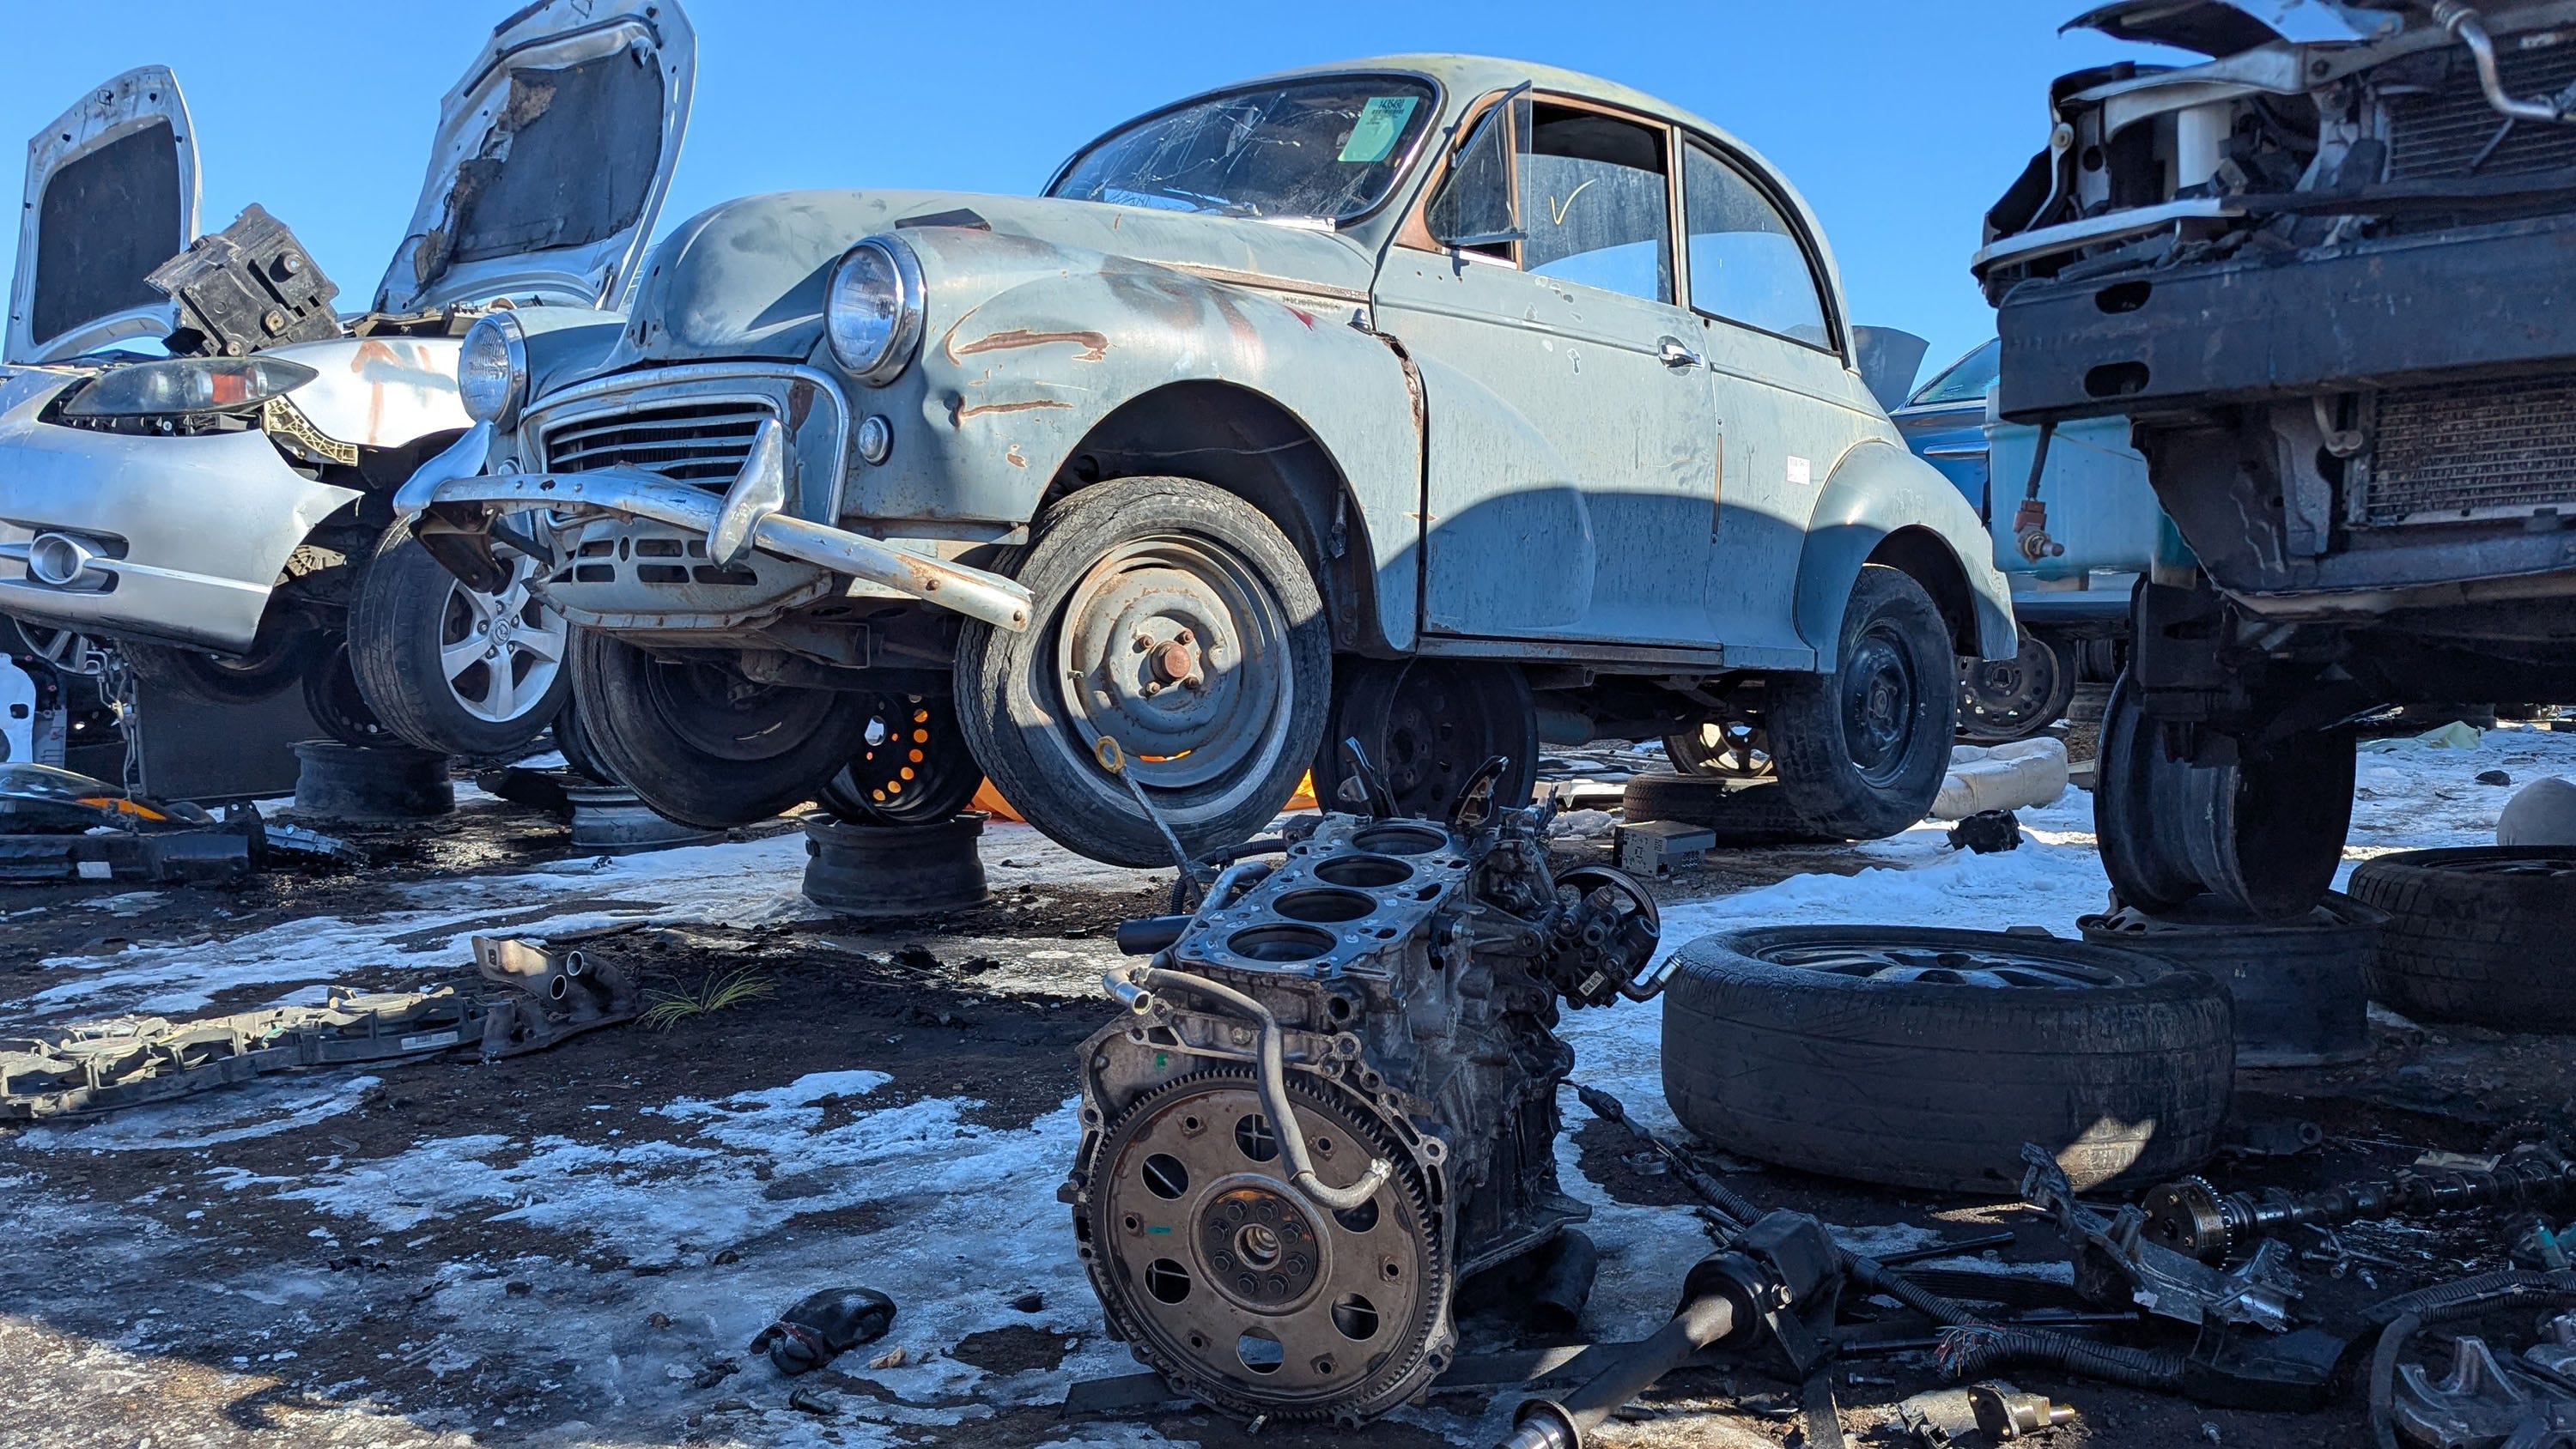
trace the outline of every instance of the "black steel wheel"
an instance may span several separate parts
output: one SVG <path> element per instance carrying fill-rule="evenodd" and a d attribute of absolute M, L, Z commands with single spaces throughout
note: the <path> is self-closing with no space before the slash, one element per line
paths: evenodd
<path fill-rule="evenodd" d="M 1992 1192 L 2017 1180 L 2023 1142 L 2046 1146 L 2079 1188 L 2158 1180 L 2195 1169 L 2214 1149 L 2233 1094 L 2234 1028 L 2227 992 L 2214 978 L 2155 956 L 2039 936 L 1890 927 L 1824 926 L 1745 931 L 1704 937 L 1683 946 L 1665 990 L 1664 1090 L 1678 1119 L 1699 1137 L 1730 1151 L 1834 1177 L 1942 1191 Z"/>
<path fill-rule="evenodd" d="M 960 729 L 952 700 L 898 694 L 847 697 L 845 706 L 865 712 L 864 745 L 825 786 L 817 799 L 842 822 L 859 825 L 909 825 L 938 823 L 965 809 L 985 779 Z"/>
<path fill-rule="evenodd" d="M 862 743 L 868 718 L 837 692 L 759 683 L 708 659 L 662 658 L 597 630 L 573 630 L 574 686 L 583 732 L 613 776 L 659 814 L 683 824 L 718 830 L 769 818 L 814 797 Z"/>
<path fill-rule="evenodd" d="M 303 699 L 308 713 L 328 738 L 344 744 L 364 747 L 409 745 L 376 716 L 362 692 L 352 668 L 350 643 L 345 635 L 333 634 L 320 639 L 302 676 Z"/>
<path fill-rule="evenodd" d="M 2095 796 L 2096 834 L 2107 874 L 2122 903 L 2153 913 L 2177 909 L 2205 890 L 2230 907 L 2267 920 L 2295 919 L 2317 908 L 2332 885 L 2349 831 L 2357 757 L 2355 737 L 2348 731 L 2316 732 L 2246 751 L 2237 766 L 2199 767 L 2167 757 L 2155 722 L 2146 715 L 2133 677 L 2126 674 L 2113 690 L 2102 733 Z"/>
<path fill-rule="evenodd" d="M 1677 772 L 1687 776 L 1733 779 L 1766 779 L 1776 775 L 1776 765 L 1770 753 L 1767 730 L 1760 724 L 1744 718 L 1705 722 L 1694 729 L 1665 737 L 1666 756 Z"/>
<path fill-rule="evenodd" d="M 1331 726 L 1315 763 L 1314 776 L 1318 800 L 1335 809 L 1349 772 L 1341 747 L 1344 740 L 1356 737 L 1404 815 L 1444 820 L 1477 770 L 1497 755 L 1510 761 L 1494 788 L 1494 803 L 1508 808 L 1527 804 L 1534 791 L 1539 747 L 1534 697 L 1519 666 L 1499 662 L 1413 659 L 1388 661 L 1347 658 L 1339 661 Z"/>
<path fill-rule="evenodd" d="M 2069 652 L 2061 645 L 2024 628 L 2015 658 L 1995 661 L 1960 659 L 1960 736 L 1976 744 L 1997 744 L 2027 738 L 2041 732 L 2066 717 L 2076 688 L 2078 669 Z"/>
<path fill-rule="evenodd" d="M 1782 789 L 1801 816 L 1820 833 L 1843 839 L 1874 840 L 1895 834 L 1922 820 L 1937 797 L 1946 772 L 1956 728 L 1955 660 L 1946 624 L 1928 593 L 1912 577 L 1892 568 L 1874 565 L 1863 568 L 1843 617 L 1838 661 L 1832 673 L 1779 674 L 1770 680 L 1765 719 Z"/>

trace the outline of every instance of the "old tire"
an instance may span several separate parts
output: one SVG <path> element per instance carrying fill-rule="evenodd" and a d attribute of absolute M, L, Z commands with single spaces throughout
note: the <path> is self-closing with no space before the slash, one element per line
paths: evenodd
<path fill-rule="evenodd" d="M 1764 718 L 1781 788 L 1811 829 L 1840 839 L 1873 840 L 1896 834 L 1925 819 L 1943 783 L 1957 726 L 1956 664 L 1947 626 L 1929 594 L 1912 578 L 1893 568 L 1871 565 L 1862 570 L 1844 614 L 1835 671 L 1774 676 Z"/>
<path fill-rule="evenodd" d="M 2152 956 L 2043 937 L 1908 928 L 1828 926 L 1756 930 L 1704 937 L 1683 946 L 1664 998 L 1663 1077 L 1671 1109 L 1694 1134 L 1726 1150 L 1818 1174 L 1910 1188 L 1990 1194 L 2011 1189 L 2025 1141 L 2054 1153 L 2078 1189 L 2161 1180 L 2196 1168 L 2214 1149 L 2232 1096 L 2234 1047 L 2229 997 L 2213 978 Z"/>
<path fill-rule="evenodd" d="M 1684 822 L 1711 830 L 1719 847 L 1757 847 L 1777 845 L 1831 843 L 1841 838 L 1814 831 L 1776 783 L 1742 784 L 1722 778 L 1687 775 L 1637 775 L 1627 783 L 1622 802 L 1623 819 L 1633 822 L 1664 820 Z"/>
<path fill-rule="evenodd" d="M 372 710 L 359 687 L 352 666 L 350 644 L 345 634 L 318 635 L 302 676 L 303 701 L 308 714 L 329 740 L 358 747 L 402 746 L 408 743 L 393 733 Z"/>
<path fill-rule="evenodd" d="M 259 703 L 299 683 L 310 664 L 317 626 L 300 610 L 273 608 L 264 619 L 247 655 L 220 655 L 186 647 L 119 639 L 115 645 L 137 677 L 199 703 L 224 706 Z"/>
<path fill-rule="evenodd" d="M 2576 849 L 2479 847 L 2408 852 L 2378 857 L 2355 869 L 2349 893 L 2390 916 L 2368 976 L 2372 997 L 2413 1018 L 2487 1026 L 2508 1031 L 2576 1032 L 2576 880 Z"/>
<path fill-rule="evenodd" d="M 349 614 L 349 643 L 358 686 L 375 715 L 401 739 L 422 749 L 471 757 L 503 757 L 523 748 L 545 730 L 570 694 L 566 664 L 568 626 L 561 614 L 529 591 L 539 565 L 518 555 L 504 555 L 512 581 L 499 595 L 481 594 L 450 573 L 413 540 L 407 526 L 387 531 L 365 568 Z"/>
<path fill-rule="evenodd" d="M 580 729 L 614 777 L 660 815 L 702 829 L 724 829 L 763 820 L 810 800 L 863 742 L 867 716 L 837 692 L 754 683 L 724 665 L 688 659 L 663 659 L 597 630 L 574 629 L 571 652 Z"/>
<path fill-rule="evenodd" d="M 1990 661 L 1964 657 L 1958 662 L 1961 693 L 1960 737 L 1979 745 L 2007 743 L 2037 735 L 2067 716 L 2077 685 L 2077 661 L 2066 647 L 2024 628 L 2015 659 Z"/>
<path fill-rule="evenodd" d="M 851 695 L 845 705 L 866 715 L 863 747 L 825 784 L 817 799 L 841 822 L 865 826 L 931 825 L 946 822 L 968 806 L 984 782 L 984 773 L 963 739 L 952 700 L 899 694 Z"/>
<path fill-rule="evenodd" d="M 603 786 L 621 785 L 582 724 L 579 707 L 568 699 L 555 717 L 551 727 L 557 749 L 571 771 L 591 783 Z"/>
<path fill-rule="evenodd" d="M 1330 723 L 1313 767 L 1317 800 L 1339 809 L 1349 771 L 1342 744 L 1356 738 L 1397 805 L 1398 814 L 1445 820 L 1470 781 L 1490 758 L 1504 756 L 1510 764 L 1496 782 L 1493 800 L 1507 808 L 1528 805 L 1534 791 L 1540 750 L 1534 697 L 1519 666 L 1505 662 L 1409 659 L 1388 661 L 1347 658 L 1338 662 Z"/>
<path fill-rule="evenodd" d="M 1170 864 L 1170 849 L 1127 785 L 1096 757 L 1103 737 L 1116 741 L 1129 773 L 1193 856 L 1248 839 L 1271 821 L 1293 794 L 1324 738 L 1332 682 L 1329 628 L 1315 584 L 1298 552 L 1267 518 L 1242 500 L 1193 479 L 1142 476 L 1092 485 L 1049 507 L 1037 522 L 1032 543 L 1002 564 L 1035 599 L 1033 627 L 1015 634 L 970 621 L 961 632 L 955 673 L 959 715 L 969 747 L 998 790 L 1038 829 L 1077 854 L 1130 867 Z"/>

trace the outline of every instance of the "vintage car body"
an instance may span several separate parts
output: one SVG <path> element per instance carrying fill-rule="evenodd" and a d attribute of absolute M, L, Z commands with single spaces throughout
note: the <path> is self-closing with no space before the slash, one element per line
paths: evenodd
<path fill-rule="evenodd" d="M 2352 747 L 2337 723 L 2380 704 L 2576 696 L 2576 542 L 2576 333 L 2564 306 L 2576 207 L 2576 7 L 2562 3 L 2381 5 L 2249 3 L 2111 4 L 2077 21 L 2116 35 L 2198 49 L 2211 59 L 2181 68 L 2119 64 L 2059 80 L 2049 145 L 1994 209 L 1974 268 L 2000 309 L 2002 416 L 2048 430 L 2123 415 L 2197 567 L 2165 573 L 2143 590 L 2128 706 L 2148 727 L 2105 737 L 2146 742 L 2128 785 L 2104 791 L 2106 861 L 2132 904 L 2165 903 L 2196 884 L 2273 911 L 2305 910 L 2332 879 L 2347 819 Z M 2276 807 L 2148 814 L 2120 803 L 2156 792 L 2259 796 Z M 2264 840 L 2183 837 L 2190 820 L 2268 819 Z"/>
<path fill-rule="evenodd" d="M 1553 672 L 1531 682 L 1602 729 L 1636 727 L 1637 710 L 1591 690 L 1596 677 L 1835 668 L 1844 607 L 1866 563 L 1901 558 L 1940 602 L 1959 652 L 2011 652 L 2011 616 L 1976 520 L 1940 476 L 1912 457 L 1863 382 L 1828 251 L 1795 193 L 1717 128 L 1616 85 L 1520 63 L 1413 56 L 1291 73 L 1255 85 L 1363 76 L 1424 103 L 1390 145 L 1391 182 L 1363 213 L 1325 221 L 1189 213 L 1085 200 L 879 190 L 748 197 L 690 219 L 650 256 L 629 320 L 603 349 L 595 324 L 524 309 L 512 320 L 510 406 L 417 476 L 400 501 L 470 578 L 493 516 L 538 511 L 552 529 L 548 594 L 574 621 L 671 657 L 684 650 L 768 680 L 831 687 L 829 671 L 871 666 L 937 694 L 956 628 L 1044 629 L 1010 568 L 1047 506 L 1101 480 L 1178 473 L 1249 501 L 1312 566 L 1335 652 L 1347 658 L 1506 660 Z M 1546 104 L 1604 105 L 1761 179 L 1828 315 L 1813 342 L 1730 325 L 1680 303 L 1543 277 L 1433 241 L 1422 209 L 1466 123 L 1526 82 Z M 826 338 L 826 292 L 852 244 L 873 236 L 899 255 L 919 307 L 902 368 L 870 383 L 837 362 Z M 1137 776 L 1150 786 L 1166 755 L 1147 748 Z M 1127 808 L 1114 780 L 1096 807 Z M 1198 813 L 1170 808 L 1185 837 Z"/>
<path fill-rule="evenodd" d="M 313 339 L 208 350 L 301 366 L 312 375 L 250 410 L 108 419 L 73 417 L 65 409 L 98 380 L 148 361 L 180 324 L 177 301 L 143 279 L 198 237 L 196 137 L 177 78 L 162 66 L 133 70 L 89 94 L 32 145 L 6 367 L 0 367 L 0 610 L 38 627 L 121 640 L 135 653 L 174 658 L 274 655 L 318 621 L 336 633 L 363 564 L 391 524 L 391 489 L 470 425 L 456 398 L 457 336 L 480 310 L 502 300 L 614 305 L 628 290 L 676 157 L 694 77 L 694 37 L 677 5 L 603 7 L 553 0 L 506 20 L 447 98 L 419 210 L 369 309 Z M 497 686 L 468 702 L 535 732 L 526 705 L 557 671 L 551 660 L 518 665 L 519 696 Z M 582 211 L 613 173 L 630 214 L 583 230 Z M 590 154 L 600 134 L 623 136 L 634 153 L 609 164 Z M 596 112 L 589 139 L 562 133 L 577 111 Z M 527 614 L 522 594 L 495 616 Z"/>

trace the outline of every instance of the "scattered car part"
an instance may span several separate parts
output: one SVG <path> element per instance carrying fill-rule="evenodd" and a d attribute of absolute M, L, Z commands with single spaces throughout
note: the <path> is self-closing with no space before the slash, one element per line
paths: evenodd
<path fill-rule="evenodd" d="M 2187 963 L 2219 979 L 2232 996 L 2239 1067 L 2311 1066 L 2358 1061 L 2370 1055 L 2365 976 L 2377 956 L 2387 915 L 2340 893 L 2330 893 L 2323 903 L 2296 921 L 2253 920 L 2205 895 L 2154 915 L 2125 905 L 2107 914 L 2081 917 L 2078 924 L 2086 942 L 2150 953 Z"/>
<path fill-rule="evenodd" d="M 2109 1218 L 2080 1202 L 2064 1171 L 2044 1147 L 2027 1143 L 2021 1152 L 2026 1170 L 2021 1198 L 2055 1217 L 2068 1244 L 2078 1292 L 2094 1303 L 2133 1305 L 2153 1315 L 2196 1327 L 2214 1323 L 2245 1325 L 2276 1333 L 2288 1330 L 2300 1291 L 2284 1245 L 2264 1239 L 2237 1269 L 2224 1273 L 2190 1253 L 2169 1246 L 2149 1228 L 2149 1213 L 2132 1204 Z"/>
<path fill-rule="evenodd" d="M 161 1018 L 133 1017 L 32 1032 L 0 1041 L 0 1117 L 28 1120 L 85 1115 L 193 1094 L 281 1070 L 435 1055 L 478 1039 L 482 1021 L 475 1001 L 448 988 L 415 993 L 363 993 L 335 987 L 324 1007 L 288 1007 L 175 1023 Z"/>
<path fill-rule="evenodd" d="M 570 842 L 577 850 L 613 855 L 713 843 L 724 838 L 723 834 L 672 821 L 651 810 L 634 792 L 622 786 L 573 783 L 563 787 L 563 796 L 570 813 Z"/>
<path fill-rule="evenodd" d="M 1704 1259 L 1685 1278 L 1680 1308 L 1668 1323 L 1590 1380 L 1558 1399 L 1528 1399 L 1514 1411 L 1515 1430 L 1503 1449 L 1583 1449 L 1596 1428 L 1645 1391 L 1710 1347 L 1743 1347 L 1765 1338 L 1780 1347 L 1801 1379 L 1827 1354 L 1822 1332 L 1832 1324 L 1843 1280 L 1842 1253 L 1821 1222 L 1811 1216 L 1782 1211 L 1768 1214 L 1750 1226 L 1730 1250 Z"/>
<path fill-rule="evenodd" d="M 1896 1406 L 1895 1425 L 1913 1436 L 1922 1449 L 1986 1449 L 2077 1421 L 2078 1416 L 2072 1405 L 2054 1402 L 2044 1395 L 2024 1392 L 2005 1380 L 1988 1380 L 1967 1387 L 1929 1391 L 1911 1396 Z"/>
<path fill-rule="evenodd" d="M 2407 1344 L 2422 1329 L 2510 1308 L 2540 1307 L 2551 1312 L 2576 1306 L 2576 1272 L 2537 1273 L 2509 1270 L 2418 1290 L 2373 1307 L 2368 1317 L 2383 1325 L 2368 1368 L 2367 1399 L 2375 1444 L 2381 1449 L 2397 1449 L 2401 1433 L 2419 1443 L 2450 1449 L 2452 1445 L 2549 1446 L 2566 1442 L 2576 1427 L 2576 1388 L 2562 1379 L 2551 1383 L 2546 1353 L 2506 1372 L 2479 1338 L 2456 1339 L 2453 1373 L 2441 1384 L 2432 1383 L 2421 1365 L 2400 1363 Z"/>
<path fill-rule="evenodd" d="M 1830 925 L 1702 936 L 1677 952 L 1664 1005 L 1663 1068 L 1666 1096 L 1677 1118 L 1698 1137 L 1733 1152 L 1826 1175 L 1947 1191 L 1991 1192 L 2018 1164 L 2023 1142 L 2046 1142 L 2079 1185 L 2147 1181 L 2200 1164 L 2215 1148 L 2233 1090 L 2234 1037 L 2226 991 L 2208 976 L 2153 957 L 2041 936 Z"/>
<path fill-rule="evenodd" d="M 166 343 L 173 353 L 235 358 L 284 344 L 339 338 L 344 331 L 331 304 L 339 292 L 290 230 L 254 202 L 222 231 L 203 235 L 146 275 L 145 281 L 173 299 L 178 321 Z"/>
<path fill-rule="evenodd" d="M 2535 780 L 2519 789 L 2498 816 L 2496 845 L 2503 848 L 2576 847 L 2576 782 L 2554 776 Z"/>
<path fill-rule="evenodd" d="M 1713 845 L 1733 848 L 1832 843 L 1847 838 L 1811 826 L 1775 780 L 1749 784 L 1725 776 L 1637 774 L 1628 781 L 1622 796 L 1621 813 L 1624 819 L 1681 822 L 1710 832 Z"/>
<path fill-rule="evenodd" d="M 889 1331 L 898 1309 L 893 1300 L 877 1290 L 855 1287 L 821 1289 L 790 1307 L 749 1342 L 748 1351 L 766 1354 L 781 1375 L 793 1376 L 820 1369 L 848 1350 L 881 1338 Z"/>
<path fill-rule="evenodd" d="M 2007 810 L 1988 810 L 1967 816 L 1950 828 L 1947 841 L 1953 849 L 1980 854 L 2006 853 L 2019 848 L 2023 841 L 2023 833 L 2017 816 Z"/>
<path fill-rule="evenodd" d="M 2353 871 L 2352 896 L 2390 916 L 2368 976 L 2371 997 L 2417 1020 L 2474 1022 L 2506 1031 L 2576 1031 L 2576 937 L 2564 925 L 2576 916 L 2576 847 L 2531 849 L 2487 847 L 2394 853 L 2366 861 Z"/>
<path fill-rule="evenodd" d="M 612 932 L 540 941 L 526 938 L 473 936 L 469 944 L 481 981 L 508 990 L 481 998 L 481 1051 L 487 1061 L 544 1049 L 573 1035 L 634 1019 L 641 1009 L 640 992 L 631 972 L 615 961 L 590 954 L 579 942 Z"/>
<path fill-rule="evenodd" d="M 1716 842 L 1715 833 L 1707 827 L 1679 821 L 1638 819 L 1622 821 L 1616 828 L 1614 838 L 1615 851 L 1621 870 L 1650 877 L 1697 866 Z"/>
<path fill-rule="evenodd" d="M 436 818 L 451 813 L 455 806 L 449 756 L 404 746 L 363 747 L 318 739 L 297 744 L 293 749 L 300 764 L 294 807 L 301 813 L 318 818 L 355 824 L 389 824 Z"/>
<path fill-rule="evenodd" d="M 1936 820 L 1959 820 L 1984 811 L 2009 811 L 2047 806 L 2061 799 L 2071 782 L 2071 769 L 2064 742 L 2054 737 L 2036 737 L 1988 747 L 1965 745 L 1956 747 L 1929 815 Z"/>
<path fill-rule="evenodd" d="M 858 918 L 903 918 L 973 909 L 991 898 L 979 846 L 987 816 L 969 811 L 938 822 L 906 825 L 859 825 L 824 817 L 809 818 L 804 825 L 808 856 L 802 888 L 807 899 L 826 909 Z"/>
<path fill-rule="evenodd" d="M 16 882 L 98 881 L 113 880 L 157 884 L 226 884 L 268 867 L 278 854 L 331 863 L 362 863 L 363 855 L 343 841 L 302 829 L 267 823 L 253 805 L 235 804 L 219 820 L 196 805 L 139 798 L 104 781 L 36 764 L 0 764 L 0 880 Z"/>
<path fill-rule="evenodd" d="M 1129 1014 L 1081 1048 L 1083 1145 L 1061 1196 L 1074 1208 L 1077 1247 L 1113 1327 L 1178 1392 L 1231 1413 L 1360 1422 L 1405 1401 L 1437 1377 L 1455 1353 L 1450 1301 L 1459 1280 L 1536 1250 L 1589 1212 L 1555 1187 L 1556 1093 L 1572 1055 L 1548 1029 L 1559 1001 L 1575 1007 L 1651 997 L 1657 931 L 1646 891 L 1612 871 L 1554 876 L 1544 842 L 1550 809 L 1491 806 L 1453 824 L 1332 814 L 1280 848 L 1284 860 L 1243 859 L 1225 867 L 1177 941 L 1107 979 Z M 1490 761 L 1465 803 L 1487 800 L 1500 763 Z"/>
<path fill-rule="evenodd" d="M 2303 1225 L 2330 1227 L 2358 1221 L 2425 1217 L 2447 1212 L 2493 1208 L 2539 1209 L 2576 1201 L 2576 1162 L 2558 1141 L 2517 1144 L 2487 1165 L 2404 1170 L 2393 1177 L 2303 1193 L 2274 1189 L 2223 1194 L 2204 1177 L 2187 1177 L 2152 1188 L 2143 1201 L 2150 1237 L 2159 1244 L 2209 1263 L 2220 1263 Z"/>
<path fill-rule="evenodd" d="M 855 825 L 920 825 L 946 821 L 967 808 L 986 778 L 963 734 L 952 698 L 879 693 L 842 706 L 865 710 L 868 719 L 860 749 L 824 787 L 816 799 L 844 822 Z"/>
<path fill-rule="evenodd" d="M 2074 1422 L 2078 1416 L 2073 1406 L 2054 1402 L 2046 1395 L 2022 1392 L 2009 1385 L 1989 1382 L 1971 1386 L 1968 1393 L 1978 1428 L 1997 1444 L 2009 1442 Z"/>
<path fill-rule="evenodd" d="M 2115 685 L 2102 729 L 2094 804 L 2096 831 L 2106 872 L 2122 901 L 2152 913 L 2173 910 L 2206 892 L 2244 913 L 2270 919 L 2297 919 L 2315 908 L 2331 887 L 2349 831 L 2357 757 L 2355 739 L 2349 732 L 2318 730 L 2245 755 L 2235 764 L 2202 766 L 2170 756 L 2161 731 L 2145 710 L 2140 682 L 2130 673 Z"/>

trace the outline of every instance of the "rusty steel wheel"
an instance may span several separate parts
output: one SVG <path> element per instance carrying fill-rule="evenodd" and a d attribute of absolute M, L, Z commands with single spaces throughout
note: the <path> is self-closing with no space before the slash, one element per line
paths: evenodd
<path fill-rule="evenodd" d="M 959 728 L 951 700 L 899 694 L 860 696 L 854 702 L 866 715 L 865 744 L 820 792 L 819 801 L 843 822 L 856 825 L 916 825 L 943 822 L 965 808 L 983 782 L 983 774 Z"/>

